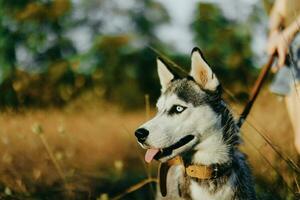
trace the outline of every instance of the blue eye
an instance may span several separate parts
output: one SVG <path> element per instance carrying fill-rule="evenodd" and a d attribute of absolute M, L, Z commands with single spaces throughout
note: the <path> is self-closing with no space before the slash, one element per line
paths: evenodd
<path fill-rule="evenodd" d="M 171 109 L 170 109 L 168 113 L 171 115 L 175 114 L 179 114 L 183 112 L 186 108 L 186 107 L 179 105 L 173 105 Z"/>
<path fill-rule="evenodd" d="M 184 108 L 181 106 L 177 105 L 176 108 L 176 112 L 179 113 L 183 112 Z"/>

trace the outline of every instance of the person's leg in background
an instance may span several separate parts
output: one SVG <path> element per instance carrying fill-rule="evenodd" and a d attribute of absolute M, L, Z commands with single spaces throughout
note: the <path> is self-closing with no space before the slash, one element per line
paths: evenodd
<path fill-rule="evenodd" d="M 286 104 L 288 112 L 290 118 L 294 133 L 294 143 L 299 156 L 300 156 L 300 84 L 299 84 L 295 87 L 293 84 L 293 89 L 290 95 L 286 96 L 285 99 Z"/>

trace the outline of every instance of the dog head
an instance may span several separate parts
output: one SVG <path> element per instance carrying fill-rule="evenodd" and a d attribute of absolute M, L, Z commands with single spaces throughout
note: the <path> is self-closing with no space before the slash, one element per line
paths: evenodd
<path fill-rule="evenodd" d="M 206 62 L 198 48 L 194 48 L 191 55 L 191 70 L 189 76 L 181 78 L 174 74 L 162 60 L 157 59 L 157 65 L 158 73 L 161 85 L 161 95 L 157 102 L 157 107 L 158 111 L 155 117 L 139 127 L 136 131 L 135 134 L 140 145 L 147 150 L 145 160 L 149 162 L 154 159 L 164 162 L 176 156 L 191 151 L 196 145 L 200 143 L 203 135 L 210 129 L 220 125 L 220 118 L 211 105 L 221 101 L 221 89 L 219 81 Z"/>

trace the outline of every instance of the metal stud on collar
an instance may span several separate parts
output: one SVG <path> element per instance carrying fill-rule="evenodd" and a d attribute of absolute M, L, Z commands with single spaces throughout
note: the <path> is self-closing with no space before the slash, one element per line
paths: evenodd
<path fill-rule="evenodd" d="M 214 171 L 213 176 L 213 177 L 215 180 L 218 176 L 218 167 L 216 164 L 213 168 L 213 173 Z"/>

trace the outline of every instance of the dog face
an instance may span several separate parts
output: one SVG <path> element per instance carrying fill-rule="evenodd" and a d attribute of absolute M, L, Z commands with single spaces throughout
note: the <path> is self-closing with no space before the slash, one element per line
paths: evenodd
<path fill-rule="evenodd" d="M 220 120 L 217 114 L 209 103 L 215 100 L 217 91 L 219 87 L 219 81 L 202 57 L 199 49 L 193 48 L 191 59 L 191 67 L 190 76 L 185 78 L 177 78 L 159 58 L 157 61 L 157 65 L 161 86 L 161 95 L 157 102 L 157 107 L 158 111 L 155 117 L 139 127 L 135 133 L 139 143 L 143 148 L 147 149 L 145 160 L 149 162 L 154 159 L 164 162 L 180 154 L 187 152 L 200 143 L 204 133 L 218 125 Z"/>

